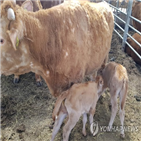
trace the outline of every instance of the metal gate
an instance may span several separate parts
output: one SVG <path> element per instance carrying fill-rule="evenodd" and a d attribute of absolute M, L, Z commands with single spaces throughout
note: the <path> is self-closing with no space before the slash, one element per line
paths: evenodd
<path fill-rule="evenodd" d="M 106 1 L 110 6 L 113 10 L 114 16 L 114 26 L 115 24 L 114 28 L 114 32 L 116 32 L 118 36 L 122 39 L 122 46 L 124 50 L 126 44 L 130 47 L 133 52 L 141 59 L 141 55 L 139 55 L 139 54 L 127 41 L 127 37 L 129 37 L 138 44 L 140 48 L 141 46 L 141 44 L 134 39 L 129 33 L 129 28 L 131 29 L 140 35 L 141 35 L 141 32 L 140 32 L 132 26 L 132 22 L 130 21 L 134 20 L 141 24 L 141 21 L 132 16 L 131 17 L 132 11 L 133 0 L 122 0 L 122 3 L 121 0 L 91 0 L 91 2 L 95 2 Z M 123 34 L 122 36 L 119 32 L 120 29 L 123 33 Z M 141 2 L 141 0 L 135 0 L 140 2 Z M 118 27 L 119 30 L 118 31 L 116 27 Z M 127 1 L 129 2 L 126 2 Z"/>

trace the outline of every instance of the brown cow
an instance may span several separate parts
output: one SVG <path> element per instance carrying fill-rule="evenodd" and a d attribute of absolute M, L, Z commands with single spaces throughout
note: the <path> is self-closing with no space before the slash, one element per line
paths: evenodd
<path fill-rule="evenodd" d="M 139 2 L 134 1 L 133 3 L 132 10 L 132 16 L 136 18 L 141 21 L 141 2 L 137 1 Z M 137 22 L 138 21 L 133 20 L 133 25 L 137 30 L 141 32 L 141 23 Z"/>
<path fill-rule="evenodd" d="M 23 0 L 20 0 L 22 1 L 18 0 L 17 2 L 19 3 L 17 4 L 24 8 L 28 3 L 31 3 L 30 5 L 32 5 L 32 3 L 33 2 L 33 8 L 29 9 L 30 11 L 34 11 L 32 10 L 37 11 L 43 7 L 41 7 L 39 6 L 40 2 L 41 1 L 38 1 L 32 0 L 33 1 L 31 2 L 31 0 L 26 0 L 27 1 Z M 35 74 L 35 77 L 37 86 L 41 86 L 42 84 L 41 77 L 39 75 Z M 14 83 L 18 83 L 19 81 L 19 75 L 14 75 L 14 80 L 13 81 Z M 0 0 L 0 4 L 3 4 L 1 3 L 5 0 Z M 16 1 L 17 0 L 10 0 L 12 1 Z M 22 2 L 24 3 L 21 3 Z M 28 11 L 28 8 L 27 9 Z"/>
<path fill-rule="evenodd" d="M 132 50 L 127 44 L 125 47 L 125 51 L 128 55 L 132 57 L 133 59 L 137 64 L 141 65 L 141 60 Z M 136 42 L 135 44 L 135 40 L 134 42 L 131 38 L 128 38 L 127 41 L 138 53 L 141 57 L 141 48 Z M 132 37 L 139 43 L 140 43 L 141 46 L 141 35 L 140 35 L 137 33 L 135 33 Z"/>
<path fill-rule="evenodd" d="M 118 95 L 120 98 L 120 108 L 119 112 L 121 124 L 121 137 L 123 138 L 125 137 L 123 125 L 124 125 L 124 120 L 125 112 L 124 110 L 127 93 L 128 83 L 128 77 L 126 68 L 121 65 L 114 62 L 109 62 L 111 63 L 106 64 L 105 68 L 102 70 L 101 74 L 104 81 L 103 89 L 101 93 L 99 93 L 99 97 L 107 87 L 110 89 L 111 101 L 112 107 L 112 111 L 110 120 L 109 125 L 109 130 L 111 130 L 114 120 L 118 110 L 117 99 Z"/>
<path fill-rule="evenodd" d="M 101 78 L 100 76 L 96 78 L 96 82 L 91 82 L 75 84 L 68 90 L 62 93 L 57 99 L 53 113 L 53 115 L 52 116 L 55 121 L 54 127 L 53 130 L 52 137 L 50 141 L 53 141 L 61 126 L 65 117 L 68 116 L 68 120 L 63 129 L 63 141 L 68 141 L 71 130 L 72 130 L 78 121 L 81 115 L 83 115 L 83 128 L 82 132 L 85 137 L 86 135 L 86 131 L 85 127 L 87 120 L 87 112 L 89 115 L 90 124 L 94 123 L 93 122 L 93 117 L 95 113 L 95 110 L 98 98 L 98 93 L 102 91 L 103 81 L 102 76 Z M 94 135 L 96 134 L 94 133 L 93 133 Z"/>
<path fill-rule="evenodd" d="M 85 75 L 94 73 L 96 71 L 101 67 L 107 58 L 110 48 L 113 29 L 114 24 L 114 20 L 112 11 L 108 5 L 104 2 L 98 3 L 98 4 L 87 2 L 66 2 L 58 6 L 53 7 L 49 9 L 44 10 L 40 10 L 36 12 L 31 12 L 27 11 L 11 2 L 7 1 L 1 5 L 1 17 L 0 21 L 2 34 L 0 38 L 1 42 L 1 60 L 2 68 L 1 70 L 2 74 L 9 75 L 15 73 L 18 75 L 26 73 L 31 71 L 41 75 L 46 82 L 48 86 L 50 91 L 54 96 L 58 96 L 62 91 L 66 90 L 74 83 L 81 81 Z"/>

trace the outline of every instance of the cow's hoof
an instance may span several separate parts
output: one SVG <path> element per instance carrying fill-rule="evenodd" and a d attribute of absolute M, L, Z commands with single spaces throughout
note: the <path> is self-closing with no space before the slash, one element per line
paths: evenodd
<path fill-rule="evenodd" d="M 53 129 L 54 125 L 54 120 L 49 126 L 50 129 Z"/>
<path fill-rule="evenodd" d="M 36 85 L 39 87 L 42 86 L 42 81 L 36 81 Z"/>
<path fill-rule="evenodd" d="M 120 134 L 120 138 L 123 139 L 125 139 L 125 134 Z"/>
<path fill-rule="evenodd" d="M 19 80 L 21 79 L 17 78 L 14 78 L 13 83 L 19 83 Z"/>

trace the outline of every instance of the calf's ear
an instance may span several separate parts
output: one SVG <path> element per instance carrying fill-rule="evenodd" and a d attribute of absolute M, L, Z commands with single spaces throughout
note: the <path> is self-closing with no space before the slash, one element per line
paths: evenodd
<path fill-rule="evenodd" d="M 33 4 L 31 0 L 26 0 L 21 6 L 22 8 L 27 10 L 28 11 L 33 11 Z"/>
<path fill-rule="evenodd" d="M 18 33 L 17 35 L 18 31 L 16 29 L 12 29 L 6 32 L 8 33 L 8 34 L 13 47 L 14 47 L 14 48 L 16 51 L 19 44 L 19 42 Z"/>

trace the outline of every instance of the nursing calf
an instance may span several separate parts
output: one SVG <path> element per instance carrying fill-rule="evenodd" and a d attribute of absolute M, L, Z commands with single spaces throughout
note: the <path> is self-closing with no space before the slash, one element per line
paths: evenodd
<path fill-rule="evenodd" d="M 114 120 L 118 110 L 117 98 L 119 95 L 120 99 L 120 110 L 119 112 L 121 124 L 121 128 L 123 129 L 124 121 L 125 112 L 124 109 L 126 99 L 128 83 L 128 78 L 126 68 L 121 65 L 114 62 L 111 62 L 106 65 L 101 74 L 104 81 L 103 89 L 101 93 L 99 93 L 99 98 L 100 96 L 106 88 L 108 88 L 110 89 L 111 101 L 112 107 L 112 111 L 110 120 L 109 125 L 109 130 L 111 130 Z M 124 138 L 125 136 L 124 131 L 125 130 L 121 130 L 121 137 Z"/>
<path fill-rule="evenodd" d="M 85 83 L 75 84 L 68 90 L 62 93 L 58 98 L 55 104 L 55 106 L 52 117 L 55 121 L 55 124 L 53 130 L 52 137 L 51 141 L 53 141 L 65 117 L 68 116 L 68 120 L 64 127 L 63 132 L 63 141 L 68 141 L 69 136 L 71 131 L 74 127 L 78 121 L 81 115 L 83 115 L 83 127 L 82 132 L 85 137 L 86 135 L 86 131 L 85 127 L 87 120 L 87 113 L 89 113 L 90 117 L 89 115 L 90 124 L 94 123 L 93 122 L 93 118 L 95 111 L 96 104 L 98 99 L 98 94 L 102 89 L 103 83 L 102 76 L 101 78 L 100 76 L 96 78 L 96 82 L 89 82 Z"/>

